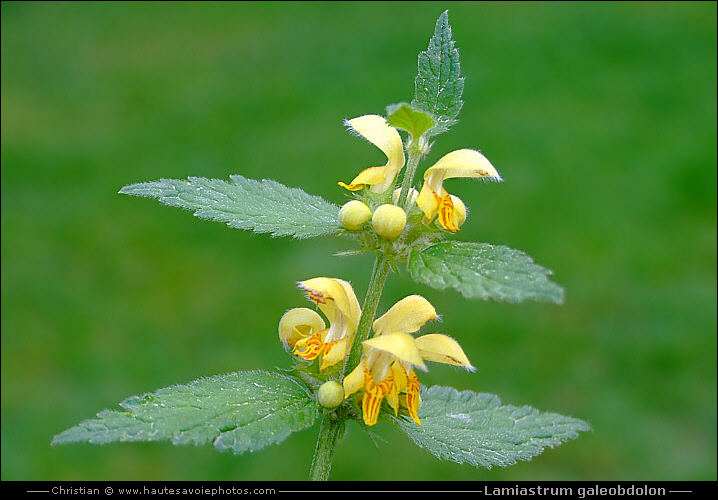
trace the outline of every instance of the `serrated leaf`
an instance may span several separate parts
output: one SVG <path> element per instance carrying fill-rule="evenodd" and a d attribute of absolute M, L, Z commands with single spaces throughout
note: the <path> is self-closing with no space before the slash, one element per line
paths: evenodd
<path fill-rule="evenodd" d="M 80 442 L 103 444 L 114 442 L 170 440 L 173 444 L 204 444 L 210 442 L 220 451 L 231 449 L 236 454 L 260 449 L 267 445 L 281 442 L 292 433 L 313 425 L 318 414 L 317 405 L 302 383 L 291 377 L 262 371 L 249 371 L 198 379 L 188 384 L 160 389 L 151 394 L 131 397 L 119 404 L 125 411 L 102 410 L 95 419 L 86 420 L 54 437 L 52 445 Z"/>
<path fill-rule="evenodd" d="M 157 198 L 162 204 L 194 210 L 194 216 L 228 223 L 229 227 L 252 230 L 258 233 L 270 233 L 274 236 L 293 236 L 298 239 L 337 233 L 341 228 L 338 221 L 339 207 L 317 196 L 310 195 L 298 188 L 291 188 L 272 180 L 267 179 L 260 181 L 245 178 L 239 175 L 231 175 L 229 183 L 223 180 L 198 177 L 190 177 L 186 180 L 168 179 L 129 185 L 122 188 L 118 193 Z"/>
<path fill-rule="evenodd" d="M 436 124 L 433 118 L 424 112 L 413 109 L 408 103 L 400 103 L 387 106 L 387 122 L 392 126 L 409 132 L 414 138 L 418 138 Z"/>
<path fill-rule="evenodd" d="M 518 460 L 528 460 L 539 454 L 547 447 L 554 447 L 567 440 L 576 438 L 579 432 L 590 430 L 590 426 L 581 420 L 552 413 L 542 413 L 528 406 L 517 407 L 509 405 L 501 406 L 501 401 L 497 396 L 466 391 L 460 392 L 450 387 L 434 386 L 428 389 L 422 385 L 419 415 L 422 425 L 418 426 L 412 420 L 395 418 L 401 429 L 418 445 L 441 459 L 489 468 L 495 465 L 502 466 L 514 465 Z"/>
<path fill-rule="evenodd" d="M 564 296 L 563 288 L 547 279 L 551 271 L 534 263 L 531 257 L 520 251 L 503 246 L 494 246 L 486 243 L 444 242 L 426 248 L 420 251 L 412 251 L 407 265 L 412 279 L 440 290 L 450 287 L 459 292 L 467 298 L 491 299 L 500 301 L 517 302 L 528 299 L 549 301 L 559 304 L 563 302 Z"/>
<path fill-rule="evenodd" d="M 415 96 L 412 102 L 412 107 L 426 112 L 433 116 L 437 123 L 429 132 L 429 137 L 446 131 L 449 127 L 457 122 L 456 118 L 463 104 L 461 97 L 464 87 L 464 78 L 460 76 L 459 52 L 454 46 L 451 28 L 448 21 L 448 11 L 444 11 L 437 21 L 434 33 L 429 43 L 427 50 L 420 53 L 418 60 L 418 73 L 415 79 Z"/>

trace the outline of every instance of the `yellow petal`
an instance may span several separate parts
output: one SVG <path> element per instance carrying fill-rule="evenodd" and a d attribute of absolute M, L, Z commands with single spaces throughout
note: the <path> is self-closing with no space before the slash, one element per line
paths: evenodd
<path fill-rule="evenodd" d="M 428 182 L 425 181 L 419 194 L 416 200 L 417 205 L 424 213 L 427 219 L 432 219 L 438 210 L 441 198 L 430 186 Z"/>
<path fill-rule="evenodd" d="M 321 316 L 313 310 L 306 308 L 295 308 L 287 311 L 280 320 L 278 329 L 280 340 L 287 346 L 294 347 L 297 341 L 310 336 L 317 332 L 326 329 L 325 323 Z"/>
<path fill-rule="evenodd" d="M 384 192 L 393 182 L 396 175 L 405 164 L 405 160 L 401 138 L 397 130 L 388 125 L 385 118 L 377 115 L 366 115 L 344 122 L 350 129 L 360 135 L 379 148 L 387 157 L 388 161 L 381 180 L 377 183 L 373 183 L 371 190 L 373 192 Z"/>
<path fill-rule="evenodd" d="M 365 184 L 370 185 L 375 185 L 381 183 L 385 176 L 387 171 L 388 166 L 378 166 L 376 167 L 370 167 L 361 171 L 348 185 L 342 182 L 338 183 L 340 186 L 352 191 L 356 191 L 364 187 Z"/>
<path fill-rule="evenodd" d="M 406 388 L 408 383 L 407 374 L 401 363 L 395 362 L 391 367 L 393 374 L 397 393 L 402 391 Z"/>
<path fill-rule="evenodd" d="M 443 157 L 423 174 L 426 181 L 432 176 L 436 174 L 440 175 L 442 179 L 462 177 L 485 178 L 497 181 L 501 181 L 502 179 L 496 170 L 486 157 L 477 151 L 469 149 L 461 149 L 449 153 Z"/>
<path fill-rule="evenodd" d="M 487 158 L 477 151 L 469 149 L 460 149 L 447 154 L 431 167 L 424 172 L 424 183 L 416 201 L 417 205 L 421 208 L 427 219 L 431 220 L 442 207 L 442 203 L 449 195 L 443 187 L 443 181 L 447 178 L 463 177 L 484 178 L 497 181 L 503 180 Z M 441 223 L 446 228 L 453 231 L 459 227 L 454 221 L 453 209 L 445 209 L 447 224 Z"/>
<path fill-rule="evenodd" d="M 426 360 L 463 367 L 470 371 L 475 371 L 475 369 L 470 363 L 463 350 L 457 341 L 445 335 L 439 334 L 428 334 L 415 339 L 415 343 L 420 352 L 421 357 Z"/>
<path fill-rule="evenodd" d="M 373 325 L 373 329 L 377 335 L 396 332 L 411 333 L 418 331 L 426 322 L 437 318 L 436 312 L 433 306 L 424 298 L 418 295 L 411 295 L 399 301 L 382 316 L 375 321 Z"/>
<path fill-rule="evenodd" d="M 386 395 L 390 393 L 393 387 L 393 380 L 391 375 L 378 384 L 374 385 L 370 388 L 366 387 L 369 384 L 365 384 L 365 391 L 362 401 L 363 420 L 367 425 L 371 426 L 376 424 L 380 410 L 382 401 Z"/>
<path fill-rule="evenodd" d="M 342 280 L 338 280 L 344 291 L 344 294 L 335 299 L 337 306 L 347 317 L 352 327 L 352 333 L 355 331 L 361 316 L 361 308 L 351 285 L 349 282 Z"/>
<path fill-rule="evenodd" d="M 366 358 L 364 358 L 354 370 L 344 377 L 343 384 L 345 395 L 346 398 L 364 386 L 364 376 L 366 369 Z"/>
<path fill-rule="evenodd" d="M 397 392 L 395 387 L 384 397 L 389 405 L 394 411 L 395 415 L 398 415 L 399 403 L 399 396 Z"/>
<path fill-rule="evenodd" d="M 465 205 L 462 200 L 458 197 L 453 195 L 449 195 L 453 205 L 452 222 L 453 225 L 458 228 L 465 222 L 467 215 L 467 209 Z"/>
<path fill-rule="evenodd" d="M 410 363 L 422 369 L 426 368 L 414 339 L 410 334 L 398 332 L 396 333 L 387 333 L 382 335 L 378 335 L 362 343 L 364 347 L 370 349 L 374 349 L 391 354 L 400 360 Z"/>
<path fill-rule="evenodd" d="M 395 362 L 391 367 L 391 371 L 393 382 L 392 390 L 387 394 L 385 398 L 392 409 L 394 409 L 395 415 L 398 415 L 399 405 L 399 394 L 403 391 L 406 386 L 406 373 L 400 363 Z"/>
<path fill-rule="evenodd" d="M 407 375 L 407 408 L 412 419 L 421 427 L 421 423 L 417 413 L 421 405 L 420 390 L 420 384 L 418 378 L 412 369 Z"/>
<path fill-rule="evenodd" d="M 335 321 L 338 313 L 344 314 L 350 322 L 352 332 L 356 329 L 361 313 L 360 307 L 358 301 L 350 284 L 346 281 L 334 278 L 319 277 L 304 281 L 299 283 L 300 287 L 306 291 L 310 299 L 317 304 L 327 317 L 331 323 Z"/>
<path fill-rule="evenodd" d="M 337 341 L 325 343 L 322 350 L 323 354 L 320 370 L 323 370 L 338 363 L 344 359 L 346 352 L 347 338 L 345 337 Z"/>

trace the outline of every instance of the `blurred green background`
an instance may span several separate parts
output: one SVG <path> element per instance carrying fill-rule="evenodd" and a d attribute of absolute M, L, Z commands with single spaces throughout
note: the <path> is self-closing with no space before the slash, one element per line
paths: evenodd
<path fill-rule="evenodd" d="M 322 275 L 349 279 L 362 298 L 372 263 L 371 257 L 338 258 L 331 254 L 352 248 L 348 240 L 330 237 L 296 241 L 239 231 L 148 200 L 115 194 L 126 183 L 190 176 L 271 178 L 341 205 L 347 195 L 336 183 L 385 160 L 377 149 L 344 131 L 342 119 L 384 111 L 384 105 L 412 99 L 418 52 L 425 49 L 439 13 L 448 8 L 466 82 L 460 123 L 439 138 L 421 171 L 449 151 L 463 147 L 482 149 L 505 179 L 501 184 L 452 179 L 446 185 L 472 209 L 456 239 L 504 244 L 527 252 L 567 289 L 566 305 L 528 303 L 519 305 L 466 300 L 452 290 L 442 293 L 411 281 L 406 273 L 390 276 L 379 312 L 411 292 L 425 295 L 444 318 L 422 332 L 442 331 L 458 338 L 478 371 L 473 374 L 434 364 L 421 382 L 497 394 L 506 402 L 574 416 L 590 422 L 594 431 L 514 467 L 485 470 L 436 460 L 387 423 L 375 429 L 387 442 L 376 447 L 353 423 L 336 454 L 332 479 L 469 480 L 716 480 L 716 3 L 391 3 L 2 3 L 2 480 L 137 479 L 305 479 L 318 426 L 295 434 L 281 444 L 239 457 L 205 447 L 174 447 L 168 443 L 49 446 L 52 436 L 133 395 L 219 373 L 290 365 L 275 334 L 277 322 L 287 308 L 309 305 L 294 282 Z"/>

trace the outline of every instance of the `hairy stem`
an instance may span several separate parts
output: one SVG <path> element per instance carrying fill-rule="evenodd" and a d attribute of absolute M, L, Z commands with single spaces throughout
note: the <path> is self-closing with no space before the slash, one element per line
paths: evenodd
<path fill-rule="evenodd" d="M 377 254 L 362 310 L 361 316 L 350 354 L 345 369 L 345 374 L 350 372 L 359 364 L 362 352 L 362 347 L 361 343 L 369 338 L 370 331 L 389 271 L 390 267 L 389 261 L 383 251 L 379 251 Z"/>
<path fill-rule="evenodd" d="M 340 418 L 333 412 L 328 412 L 323 415 L 314 455 L 309 475 L 309 480 L 316 481 L 324 481 L 328 480 L 337 443 L 343 437 L 345 426 L 344 419 Z"/>
<path fill-rule="evenodd" d="M 361 343 L 368 338 L 381 295 L 390 269 L 389 262 L 384 252 L 380 250 L 377 254 L 364 303 L 361 316 L 351 351 L 345 369 L 345 374 L 354 369 L 359 363 L 362 351 Z M 323 417 L 318 437 L 309 477 L 310 480 L 328 480 L 336 446 L 344 431 L 345 419 L 337 416 L 335 412 L 326 412 Z"/>
<path fill-rule="evenodd" d="M 350 372 L 360 363 L 362 352 L 362 342 L 368 339 L 382 293 L 390 268 L 390 260 L 387 256 L 388 248 L 384 247 L 377 252 L 361 315 L 350 353 L 345 362 L 344 369 L 344 375 Z M 331 412 L 325 414 L 322 420 L 314 456 L 309 476 L 310 480 L 327 480 L 329 475 L 336 446 L 344 430 L 344 419 L 338 418 L 335 413 Z M 407 166 L 401 188 L 398 205 L 403 207 L 412 201 L 407 199 L 419 161 L 423 155 L 416 143 L 411 140 L 413 146 L 409 148 Z"/>
<path fill-rule="evenodd" d="M 401 207 L 408 213 L 411 203 L 411 199 L 409 193 L 412 186 L 417 167 L 422 157 L 428 152 L 428 148 L 422 148 L 421 144 L 424 143 L 423 139 L 411 136 L 408 142 L 407 153 L 408 159 L 402 182 L 401 189 L 397 205 Z"/>

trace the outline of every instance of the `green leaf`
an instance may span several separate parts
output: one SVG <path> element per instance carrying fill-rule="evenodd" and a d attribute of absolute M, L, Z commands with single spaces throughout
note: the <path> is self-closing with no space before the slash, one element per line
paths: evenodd
<path fill-rule="evenodd" d="M 418 426 L 411 419 L 395 418 L 401 429 L 417 444 L 439 458 L 489 468 L 495 465 L 502 466 L 513 465 L 518 460 L 529 460 L 540 453 L 547 447 L 554 447 L 569 439 L 577 438 L 579 432 L 592 429 L 587 423 L 578 419 L 551 413 L 542 413 L 528 406 L 519 407 L 508 405 L 502 406 L 498 397 L 490 394 L 480 394 L 469 391 L 460 392 L 450 387 L 434 386 L 428 389 L 422 385 L 419 415 L 422 425 Z"/>
<path fill-rule="evenodd" d="M 464 87 L 464 78 L 460 76 L 459 52 L 454 46 L 451 28 L 448 21 L 448 11 L 444 11 L 438 19 L 427 50 L 420 53 L 418 60 L 418 73 L 415 79 L 415 96 L 412 102 L 412 107 L 427 112 L 438 122 L 433 129 L 429 131 L 429 137 L 447 131 L 449 127 L 457 122 L 456 118 L 463 104 L 461 97 Z"/>
<path fill-rule="evenodd" d="M 52 445 L 80 442 L 103 444 L 115 442 L 170 440 L 173 444 L 204 444 L 210 442 L 220 451 L 231 449 L 236 454 L 260 449 L 267 445 L 281 442 L 292 433 L 311 426 L 318 415 L 317 404 L 302 383 L 291 377 L 262 371 L 245 371 L 195 380 L 186 385 L 179 385 L 161 389 L 151 394 L 131 397 L 120 403 L 125 412 L 104 410 L 98 414 L 96 419 L 84 421 L 54 437 Z"/>
<path fill-rule="evenodd" d="M 486 243 L 442 242 L 419 251 L 413 250 L 409 258 L 408 267 L 412 279 L 440 290 L 450 287 L 459 292 L 467 298 L 491 299 L 512 302 L 517 302 L 528 299 L 549 301 L 559 304 L 563 302 L 564 292 L 562 287 L 549 281 L 548 276 L 553 272 L 534 263 L 531 257 L 520 251 L 503 246 L 494 246 Z"/>
<path fill-rule="evenodd" d="M 195 210 L 194 215 L 201 218 L 225 222 L 232 228 L 250 229 L 258 233 L 270 233 L 274 236 L 291 236 L 302 238 L 338 233 L 341 228 L 338 221 L 339 207 L 326 201 L 320 197 L 310 195 L 298 188 L 290 188 L 272 180 L 257 181 L 233 174 L 229 183 L 223 180 L 191 177 L 186 180 L 167 179 L 151 182 L 134 184 L 123 187 L 118 193 L 157 198 L 162 204 Z"/>
<path fill-rule="evenodd" d="M 435 125 L 433 118 L 424 112 L 413 109 L 408 103 L 399 103 L 387 106 L 387 122 L 392 126 L 409 132 L 414 138 L 418 138 Z"/>

